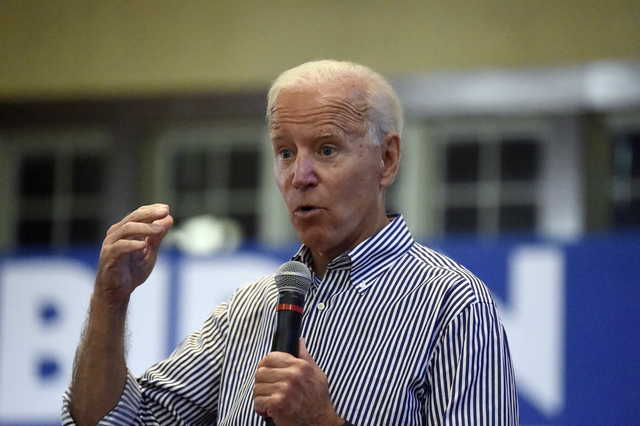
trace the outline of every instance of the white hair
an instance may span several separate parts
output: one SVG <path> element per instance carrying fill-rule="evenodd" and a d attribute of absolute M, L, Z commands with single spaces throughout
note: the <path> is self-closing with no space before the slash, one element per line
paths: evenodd
<path fill-rule="evenodd" d="M 393 131 L 401 136 L 403 125 L 403 119 L 402 108 L 397 95 L 392 87 L 380 74 L 365 66 L 347 61 L 325 60 L 318 60 L 304 63 L 298 66 L 285 71 L 276 78 L 268 91 L 266 117 L 269 125 L 271 118 L 271 111 L 281 90 L 288 88 L 295 88 L 316 86 L 343 80 L 356 80 L 363 92 L 368 107 L 367 111 L 368 131 L 371 141 L 375 144 L 380 144 L 385 136 Z"/>

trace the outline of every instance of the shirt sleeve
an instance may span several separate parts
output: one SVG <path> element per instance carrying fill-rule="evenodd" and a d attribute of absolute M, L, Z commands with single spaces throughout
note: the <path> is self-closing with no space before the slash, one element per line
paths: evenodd
<path fill-rule="evenodd" d="M 518 402 L 514 376 L 506 334 L 493 304 L 477 302 L 468 306 L 455 317 L 451 321 L 440 338 L 428 371 L 430 388 L 425 407 L 425 413 L 431 425 L 519 425 Z"/>
<path fill-rule="evenodd" d="M 228 326 L 228 303 L 223 303 L 216 308 L 200 330 L 188 336 L 178 348 L 165 360 L 154 365 L 137 380 L 129 371 L 124 389 L 117 404 L 98 424 L 107 426 L 176 424 L 185 425 L 190 424 L 215 423 L 217 417 L 218 395 L 220 387 L 220 376 L 225 349 L 225 338 Z M 66 426 L 75 424 L 69 412 L 69 390 L 63 395 L 62 424 Z"/>

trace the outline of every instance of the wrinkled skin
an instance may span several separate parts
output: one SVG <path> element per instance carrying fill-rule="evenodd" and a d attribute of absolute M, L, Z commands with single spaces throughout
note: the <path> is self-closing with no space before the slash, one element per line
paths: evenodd
<path fill-rule="evenodd" d="M 120 305 L 127 302 L 134 289 L 145 281 L 153 269 L 156 261 L 161 241 L 173 224 L 173 219 L 169 212 L 169 207 L 164 204 L 155 204 L 140 207 L 109 228 L 106 234 L 101 250 L 95 291 L 110 305 Z"/>
<path fill-rule="evenodd" d="M 292 222 L 300 240 L 311 249 L 316 272 L 322 274 L 328 261 L 364 240 L 379 230 L 388 222 L 384 208 L 384 189 L 390 186 L 396 175 L 399 159 L 399 137 L 395 134 L 388 134 L 379 146 L 370 142 L 367 130 L 366 109 L 355 88 L 348 84 L 318 88 L 286 89 L 281 92 L 272 110 L 271 141 L 275 157 L 274 170 L 277 184 L 282 194 Z"/>

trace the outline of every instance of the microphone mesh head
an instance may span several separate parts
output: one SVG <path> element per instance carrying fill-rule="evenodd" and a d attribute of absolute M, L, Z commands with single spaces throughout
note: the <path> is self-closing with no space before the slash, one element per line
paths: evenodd
<path fill-rule="evenodd" d="M 275 276 L 275 280 L 279 293 L 286 292 L 293 292 L 305 296 L 308 291 L 311 284 L 311 273 L 306 265 L 297 261 L 289 261 L 280 266 Z"/>

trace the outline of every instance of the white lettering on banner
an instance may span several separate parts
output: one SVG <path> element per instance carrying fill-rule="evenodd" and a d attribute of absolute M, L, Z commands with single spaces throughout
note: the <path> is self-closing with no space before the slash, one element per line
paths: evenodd
<path fill-rule="evenodd" d="M 167 357 L 167 345 L 170 317 L 168 313 L 169 307 L 169 296 L 170 274 L 168 263 L 160 256 L 153 271 L 145 283 L 137 288 L 132 295 L 127 316 L 127 340 L 129 349 L 127 355 L 127 367 L 138 377 L 154 363 Z"/>
<path fill-rule="evenodd" d="M 95 270 L 71 258 L 51 258 L 4 261 L 0 270 L 1 365 L 0 402 L 0 422 L 48 422 L 59 417 L 62 394 L 70 382 L 73 359 L 85 319 L 95 276 Z M 131 349 L 127 362 L 130 369 L 136 374 L 140 374 L 153 363 L 165 357 L 168 325 L 167 305 L 169 273 L 166 263 L 160 260 L 146 283 L 135 291 L 131 300 L 127 325 Z"/>
<path fill-rule="evenodd" d="M 561 250 L 549 247 L 525 247 L 514 250 L 509 259 L 509 273 L 508 278 L 510 298 L 509 308 L 499 305 L 501 314 L 509 339 L 519 391 L 524 396 L 548 417 L 556 416 L 564 407 L 564 278 L 564 257 Z"/>
<path fill-rule="evenodd" d="M 218 304 L 229 299 L 237 288 L 260 278 L 275 271 L 280 264 L 272 258 L 258 255 L 235 254 L 210 258 L 185 258 L 181 265 L 180 278 L 182 291 L 180 297 L 177 338 L 180 342 L 190 333 L 201 328 L 203 323 Z"/>
<path fill-rule="evenodd" d="M 0 421 L 49 421 L 56 418 L 60 411 L 62 394 L 69 383 L 73 358 L 85 316 L 95 272 L 82 263 L 54 258 L 4 262 L 0 271 L 0 317 L 2 341 L 0 399 Z"/>

